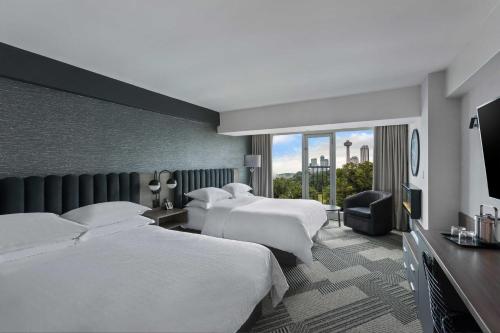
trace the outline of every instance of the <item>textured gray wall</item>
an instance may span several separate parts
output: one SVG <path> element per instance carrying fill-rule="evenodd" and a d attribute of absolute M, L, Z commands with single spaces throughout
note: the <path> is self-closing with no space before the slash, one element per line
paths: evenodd
<path fill-rule="evenodd" d="M 218 135 L 212 125 L 190 121 L 43 87 L 0 77 L 0 177 L 76 173 L 100 173 L 129 171 L 146 172 L 163 169 L 222 168 L 239 168 L 240 181 L 246 181 L 247 172 L 243 167 L 243 156 L 251 150 L 249 137 L 234 137 Z"/>

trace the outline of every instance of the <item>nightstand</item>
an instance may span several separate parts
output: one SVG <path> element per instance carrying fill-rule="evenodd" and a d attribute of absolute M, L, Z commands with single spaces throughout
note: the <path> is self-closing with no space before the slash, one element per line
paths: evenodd
<path fill-rule="evenodd" d="M 178 227 L 187 223 L 187 209 L 181 209 L 177 208 L 171 209 L 166 210 L 161 208 L 157 208 L 144 212 L 143 216 L 153 219 L 158 226 L 169 229 L 174 229 Z"/>

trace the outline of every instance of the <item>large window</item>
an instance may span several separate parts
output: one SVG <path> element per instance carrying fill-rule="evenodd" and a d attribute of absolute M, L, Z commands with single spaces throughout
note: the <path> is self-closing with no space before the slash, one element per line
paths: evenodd
<path fill-rule="evenodd" d="M 273 135 L 273 158 L 272 162 L 273 178 L 273 192 L 275 198 L 302 198 L 302 134 L 292 134 L 288 135 Z"/>
<path fill-rule="evenodd" d="M 336 152 L 336 196 L 336 204 L 342 207 L 344 199 L 348 196 L 367 190 L 372 189 L 373 175 L 373 162 L 372 158 L 373 152 L 373 129 L 365 129 L 363 130 L 357 130 L 339 131 L 335 132 Z"/>
<path fill-rule="evenodd" d="M 278 135 L 273 136 L 273 182 L 275 198 L 308 198 L 316 200 L 324 204 L 336 204 L 342 207 L 344 199 L 348 196 L 372 188 L 373 165 L 372 161 L 373 149 L 373 129 L 357 129 L 355 130 L 341 130 L 323 133 Z"/>
<path fill-rule="evenodd" d="M 316 200 L 324 204 L 329 204 L 331 197 L 331 176 L 330 171 L 331 161 L 331 157 L 332 134 L 321 134 L 319 135 L 306 135 L 305 148 L 305 155 L 307 159 L 307 168 L 306 181 L 305 185 L 307 190 L 306 197 L 312 199 Z"/>

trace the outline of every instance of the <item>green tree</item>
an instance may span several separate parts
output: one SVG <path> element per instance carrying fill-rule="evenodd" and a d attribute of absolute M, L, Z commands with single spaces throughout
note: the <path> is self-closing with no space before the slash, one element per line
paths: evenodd
<path fill-rule="evenodd" d="M 329 167 L 312 167 L 308 169 L 309 175 L 309 198 L 316 200 L 324 204 L 328 204 L 330 201 L 330 172 Z"/>
<path fill-rule="evenodd" d="M 358 163 L 360 164 L 348 163 L 341 168 L 336 169 L 336 204 L 341 207 L 343 206 L 344 199 L 349 196 L 363 191 L 372 189 L 373 173 L 373 163 L 371 162 Z"/>
<path fill-rule="evenodd" d="M 348 163 L 341 168 L 336 169 L 336 204 L 342 208 L 344 199 L 349 196 L 372 188 L 373 168 L 372 162 L 358 163 L 360 164 Z M 302 198 L 302 172 L 298 172 L 291 177 L 278 177 L 273 180 L 273 184 L 274 198 L 284 198 L 297 199 Z M 330 199 L 330 179 L 328 171 L 321 171 L 309 180 L 309 198 L 320 201 L 326 205 Z"/>
<path fill-rule="evenodd" d="M 302 184 L 301 179 L 297 179 L 296 174 L 292 178 L 278 177 L 273 180 L 273 188 L 274 198 L 280 198 L 284 199 L 286 198 L 293 199 L 297 199 L 302 198 Z"/>

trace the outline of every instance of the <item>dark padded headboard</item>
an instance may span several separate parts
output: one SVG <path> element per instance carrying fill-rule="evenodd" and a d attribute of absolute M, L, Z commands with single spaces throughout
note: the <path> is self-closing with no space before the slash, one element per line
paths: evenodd
<path fill-rule="evenodd" d="M 85 174 L 79 176 L 75 175 L 39 177 L 35 176 L 24 178 L 13 177 L 0 179 L 0 214 L 7 214 L 29 212 L 49 212 L 57 214 L 61 214 L 76 208 L 96 203 L 111 201 L 123 201 L 140 202 L 140 178 L 138 173 L 112 173 L 107 175 L 101 174 L 91 175 Z"/>
<path fill-rule="evenodd" d="M 188 170 L 178 170 L 174 172 L 174 178 L 177 182 L 177 186 L 175 189 L 174 204 L 176 208 L 183 208 L 188 201 L 188 198 L 183 195 L 196 189 L 207 187 L 216 187 L 220 188 L 229 183 L 234 182 L 234 169 L 224 168 L 226 169 L 210 169 Z"/>

